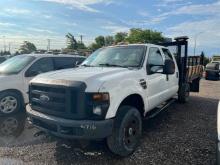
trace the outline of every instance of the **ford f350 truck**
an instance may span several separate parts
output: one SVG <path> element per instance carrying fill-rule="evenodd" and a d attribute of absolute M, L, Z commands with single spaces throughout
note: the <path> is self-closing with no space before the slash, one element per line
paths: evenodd
<path fill-rule="evenodd" d="M 47 73 L 36 77 L 31 81 L 29 89 L 29 98 L 30 102 L 27 109 L 30 122 L 42 130 L 59 137 L 74 139 L 105 139 L 110 150 L 115 154 L 121 156 L 127 156 L 133 153 L 139 144 L 142 132 L 142 119 L 153 117 L 173 101 L 173 97 L 177 96 L 180 103 L 185 103 L 188 99 L 190 91 L 199 92 L 199 82 L 202 75 L 202 58 L 198 59 L 199 63 L 190 65 L 191 58 L 187 57 L 188 37 L 180 37 L 173 42 L 156 45 L 152 44 L 141 44 L 119 45 L 101 48 L 88 57 L 81 66 L 75 69 L 71 69 Z M 169 51 L 168 47 L 173 47 L 177 50 L 175 56 Z"/>

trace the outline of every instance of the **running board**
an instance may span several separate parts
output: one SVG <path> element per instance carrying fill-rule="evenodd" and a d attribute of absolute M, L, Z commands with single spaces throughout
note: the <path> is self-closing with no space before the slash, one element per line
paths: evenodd
<path fill-rule="evenodd" d="M 160 112 L 164 110 L 169 106 L 177 100 L 175 98 L 171 98 L 173 99 L 170 99 L 167 101 L 163 103 L 159 106 L 155 108 L 148 112 L 147 113 L 144 119 L 149 119 L 153 118 L 159 114 Z"/>

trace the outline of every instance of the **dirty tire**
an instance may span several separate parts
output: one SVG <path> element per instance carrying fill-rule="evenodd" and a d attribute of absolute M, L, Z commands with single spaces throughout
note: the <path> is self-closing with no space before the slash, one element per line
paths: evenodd
<path fill-rule="evenodd" d="M 142 133 L 142 121 L 141 116 L 139 112 L 136 108 L 129 106 L 121 106 L 118 110 L 117 117 L 116 115 L 112 136 L 108 137 L 107 139 L 107 143 L 108 147 L 112 153 L 116 155 L 121 157 L 125 157 L 133 153 L 138 146 L 139 144 Z"/>
<path fill-rule="evenodd" d="M 186 84 L 183 84 L 181 88 L 179 89 L 178 96 L 178 101 L 181 103 L 185 103 L 189 101 L 190 91 L 190 85 L 188 83 L 184 83 Z"/>
<path fill-rule="evenodd" d="M 8 91 L 4 91 L 6 92 L 1 92 L 0 95 L 0 115 L 8 115 L 13 114 L 17 112 L 22 108 L 23 104 L 22 100 L 20 95 L 14 92 Z"/>

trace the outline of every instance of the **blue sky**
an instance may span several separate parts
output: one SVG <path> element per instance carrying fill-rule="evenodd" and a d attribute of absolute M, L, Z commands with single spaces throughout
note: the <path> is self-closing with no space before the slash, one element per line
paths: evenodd
<path fill-rule="evenodd" d="M 5 0 L 0 2 L 1 9 L 0 12 L 0 50 L 3 49 L 4 41 L 7 46 L 10 44 L 12 50 L 16 50 L 22 42 L 24 40 L 28 40 L 36 44 L 37 48 L 46 48 L 47 44 L 47 39 L 51 39 L 51 48 L 58 48 L 65 47 L 65 34 L 69 32 L 75 35 L 78 40 L 80 35 L 83 35 L 83 39 L 86 44 L 90 44 L 97 35 L 111 35 L 121 31 L 127 31 L 131 28 L 148 28 L 163 32 L 164 36 L 173 37 L 183 35 L 188 35 L 190 38 L 190 52 L 191 52 L 196 37 L 198 43 L 197 52 L 204 50 L 207 55 L 220 54 L 220 0 L 144 0 Z"/>

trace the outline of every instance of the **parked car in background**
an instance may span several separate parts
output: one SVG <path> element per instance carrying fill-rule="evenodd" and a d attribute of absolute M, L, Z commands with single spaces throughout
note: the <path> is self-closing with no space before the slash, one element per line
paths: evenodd
<path fill-rule="evenodd" d="M 4 56 L 0 56 L 0 63 L 4 62 L 6 59 Z"/>
<path fill-rule="evenodd" d="M 28 85 L 30 80 L 37 75 L 43 73 L 51 71 L 63 69 L 76 67 L 76 66 L 84 61 L 85 57 L 80 56 L 62 55 L 58 56 L 52 55 L 47 55 L 31 54 L 29 55 L 21 55 L 13 57 L 4 62 L 0 66 L 0 114 L 10 114 L 16 112 L 24 106 L 28 101 Z"/>
<path fill-rule="evenodd" d="M 214 62 L 213 60 L 213 62 L 206 65 L 205 74 L 205 79 L 208 80 L 219 80 L 220 78 L 220 62 Z"/>

